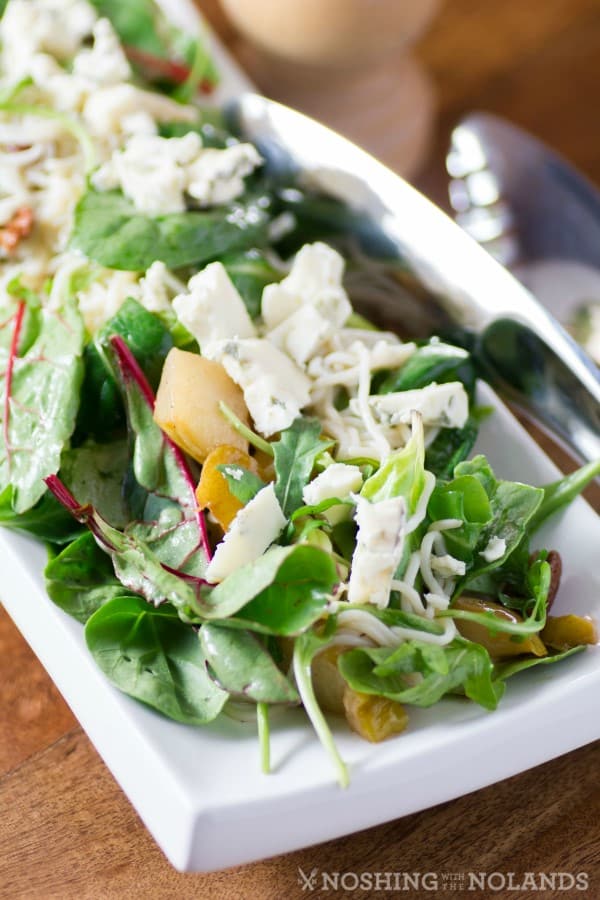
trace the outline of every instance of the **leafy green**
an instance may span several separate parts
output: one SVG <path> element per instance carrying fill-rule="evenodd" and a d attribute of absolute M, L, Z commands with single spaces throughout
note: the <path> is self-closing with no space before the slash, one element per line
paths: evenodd
<path fill-rule="evenodd" d="M 129 510 L 123 492 L 124 483 L 129 461 L 129 449 L 126 439 L 106 444 L 95 444 L 90 442 L 78 448 L 66 450 L 61 457 L 60 477 L 82 504 L 92 504 L 104 518 L 117 528 L 124 528 L 129 519 Z"/>
<path fill-rule="evenodd" d="M 85 636 L 88 647 L 98 665 L 113 684 L 125 693 L 143 702 L 169 717 L 178 721 L 192 724 L 203 724 L 216 718 L 227 699 L 227 693 L 216 686 L 206 671 L 206 661 L 194 630 L 180 621 L 175 610 L 168 605 L 155 609 L 138 597 L 116 597 L 98 609 L 87 622 Z"/>
<path fill-rule="evenodd" d="M 12 485 L 7 485 L 0 495 L 0 525 L 13 530 L 22 531 L 33 536 L 38 539 L 55 544 L 62 544 L 72 540 L 82 531 L 81 527 L 47 490 L 34 506 L 22 513 L 16 513 L 14 509 Z"/>
<path fill-rule="evenodd" d="M 324 749 L 330 756 L 337 774 L 338 781 L 341 787 L 347 787 L 349 783 L 349 777 L 347 768 L 337 749 L 328 725 L 316 699 L 312 679 L 312 663 L 315 656 L 329 645 L 335 632 L 337 625 L 335 617 L 330 617 L 325 626 L 320 632 L 313 630 L 305 632 L 295 640 L 293 655 L 293 665 L 294 675 L 303 706 Z"/>
<path fill-rule="evenodd" d="M 92 534 L 88 532 L 84 532 L 58 554 L 49 560 L 44 573 L 47 592 L 54 603 L 79 621 L 85 623 L 92 614 L 102 605 L 115 597 L 124 595 L 126 592 L 122 584 L 116 577 L 109 557 L 97 544 Z"/>
<path fill-rule="evenodd" d="M 12 484 L 13 491 L 11 499 L 15 512 L 22 513 L 34 507 L 45 492 L 44 478 L 58 471 L 61 454 L 73 431 L 78 406 L 82 371 L 81 355 L 83 343 L 83 326 L 77 307 L 69 301 L 61 310 L 43 308 L 37 317 L 38 331 L 23 357 L 14 353 L 14 337 L 18 337 L 20 303 L 11 302 L 0 309 L 0 409 L 4 438 L 0 448 L 0 493 Z"/>
<path fill-rule="evenodd" d="M 210 669 L 213 673 L 217 683 L 231 695 L 264 703 L 297 703 L 299 699 L 298 693 L 278 667 L 262 643 L 250 632 L 230 628 L 220 624 L 210 623 L 202 626 L 199 633 L 200 644 Z"/>
<path fill-rule="evenodd" d="M 445 531 L 445 540 L 448 552 L 466 563 L 467 572 L 459 587 L 465 587 L 472 579 L 500 566 L 520 544 L 529 532 L 530 523 L 542 500 L 543 493 L 541 489 L 515 482 L 498 481 L 484 456 L 479 455 L 472 460 L 460 463 L 455 469 L 453 481 L 436 485 L 429 503 L 428 514 L 433 519 L 457 518 L 463 521 L 462 527 Z M 482 555 L 492 536 L 506 543 L 501 557 L 488 563 Z"/>
<path fill-rule="evenodd" d="M 424 707 L 432 706 L 448 693 L 463 692 L 468 697 L 487 709 L 495 709 L 503 691 L 503 685 L 494 679 L 494 668 L 487 650 L 481 645 L 456 637 L 451 643 L 441 646 L 415 640 L 407 641 L 396 648 L 356 648 L 341 655 L 338 661 L 338 667 L 343 677 L 354 690 L 385 697 L 398 702 Z"/>
<path fill-rule="evenodd" d="M 250 501 L 265 485 L 261 478 L 254 473 L 237 464 L 224 464 L 216 467 L 223 476 L 227 482 L 229 492 L 244 505 Z"/>
<path fill-rule="evenodd" d="M 555 652 L 543 657 L 532 657 L 532 656 L 516 658 L 504 661 L 499 661 L 495 663 L 495 672 L 500 679 L 504 680 L 522 671 L 529 669 L 538 665 L 546 665 L 555 663 L 585 650 L 585 646 L 581 645 L 564 650 Z"/>
<path fill-rule="evenodd" d="M 283 277 L 283 273 L 275 268 L 264 253 L 254 248 L 242 253 L 225 255 L 221 261 L 227 270 L 228 274 L 241 296 L 249 314 L 254 319 L 260 315 L 261 307 L 262 292 L 265 286 L 278 281 Z"/>
<path fill-rule="evenodd" d="M 218 80 L 217 72 L 207 49 L 199 37 L 177 28 L 165 17 L 160 8 L 153 0 L 90 0 L 100 15 L 109 18 L 127 52 L 136 71 L 156 88 L 163 89 L 183 101 L 190 100 L 197 86 L 202 83 L 215 84 Z"/>
<path fill-rule="evenodd" d="M 323 613 L 328 601 L 328 596 L 337 580 L 335 565 L 330 555 L 318 548 L 305 545 L 294 545 L 285 547 L 273 546 L 258 559 L 239 568 L 211 590 L 205 589 L 202 593 L 201 615 L 207 619 L 224 619 L 235 615 L 249 627 L 274 634 L 292 634 L 309 625 Z"/>
<path fill-rule="evenodd" d="M 269 219 L 268 202 L 263 198 L 248 199 L 208 211 L 190 211 L 151 217 L 142 213 L 119 191 L 98 192 L 90 188 L 80 199 L 75 210 L 71 245 L 93 260 L 109 268 L 137 271 L 144 271 L 156 260 L 161 260 L 170 268 L 175 269 L 185 266 L 205 264 L 229 252 L 242 251 L 265 239 Z"/>
<path fill-rule="evenodd" d="M 378 388 L 378 393 L 386 393 L 418 389 L 435 382 L 439 383 L 460 380 L 470 385 L 475 381 L 468 352 L 460 347 L 444 343 L 436 339 L 433 339 L 426 344 L 418 348 L 398 370 L 389 374 Z"/>
<path fill-rule="evenodd" d="M 378 470 L 366 480 L 361 490 L 361 496 L 375 503 L 394 497 L 403 496 L 407 502 L 408 515 L 412 515 L 415 511 L 425 486 L 424 451 L 424 435 L 421 417 L 415 417 L 413 423 L 413 431 L 410 439 L 403 449 L 390 453 Z"/>
<path fill-rule="evenodd" d="M 462 428 L 443 428 L 426 450 L 425 461 L 425 468 L 434 473 L 439 479 L 447 479 L 451 478 L 455 468 L 459 463 L 466 459 L 474 446 L 478 435 L 480 419 L 476 412 L 472 412 Z"/>
<path fill-rule="evenodd" d="M 333 445 L 333 441 L 325 441 L 320 437 L 322 428 L 320 420 L 301 417 L 294 421 L 290 427 L 282 432 L 279 441 L 273 443 L 275 474 L 275 494 L 284 513 L 288 518 L 302 503 L 302 490 L 308 482 L 318 456 Z"/>
<path fill-rule="evenodd" d="M 186 621 L 198 621 L 199 589 L 198 581 L 192 578 L 186 579 L 164 568 L 161 562 L 145 543 L 133 534 L 121 532 L 105 521 L 93 507 L 80 505 L 55 475 L 47 478 L 47 485 L 57 498 L 71 513 L 75 519 L 88 527 L 98 543 L 112 559 L 115 573 L 123 586 L 134 593 L 142 595 L 148 602 L 157 606 L 165 602 L 171 603 Z"/>
<path fill-rule="evenodd" d="M 113 317 L 106 322 L 84 350 L 85 371 L 82 388 L 82 400 L 77 421 L 77 432 L 79 436 L 92 437 L 104 442 L 125 425 L 125 411 L 110 355 L 110 340 L 115 335 L 121 336 L 126 342 L 153 389 L 157 388 L 166 356 L 173 345 L 173 337 L 159 317 L 143 308 L 136 300 L 128 298 Z"/>
<path fill-rule="evenodd" d="M 202 512 L 198 508 L 195 493 L 195 485 L 182 453 L 156 424 L 153 417 L 154 399 L 151 389 L 129 348 L 119 336 L 110 342 L 117 359 L 118 377 L 126 403 L 128 422 L 133 443 L 132 479 L 129 485 L 129 497 L 133 520 L 127 525 L 126 532 L 139 538 L 163 564 L 192 576 L 202 578 L 207 564 L 207 540 Z"/>
<path fill-rule="evenodd" d="M 572 473 L 561 478 L 543 488 L 543 499 L 531 522 L 531 531 L 537 530 L 546 519 L 565 506 L 571 503 L 587 486 L 592 480 L 600 475 L 600 459 L 588 463 Z"/>

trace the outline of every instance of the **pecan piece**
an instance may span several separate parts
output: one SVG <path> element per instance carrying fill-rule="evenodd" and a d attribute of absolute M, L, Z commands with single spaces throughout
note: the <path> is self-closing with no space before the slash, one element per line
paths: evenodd
<path fill-rule="evenodd" d="M 9 254 L 13 253 L 22 239 L 26 238 L 30 234 L 33 227 L 34 218 L 32 209 L 26 205 L 16 210 L 11 218 L 0 230 L 0 246 Z"/>

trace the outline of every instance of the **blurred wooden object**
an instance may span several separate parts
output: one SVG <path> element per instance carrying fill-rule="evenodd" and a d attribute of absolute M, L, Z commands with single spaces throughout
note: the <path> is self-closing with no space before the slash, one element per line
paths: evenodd
<path fill-rule="evenodd" d="M 169 866 L 5 612 L 0 609 L 0 900 L 163 900 L 181 898 L 273 900 L 309 896 L 298 883 L 298 868 L 345 872 L 547 872 L 587 872 L 589 881 L 588 897 L 600 897 L 600 743 L 582 749 L 506 781 L 447 804 L 307 850 L 212 875 L 180 875 Z M 499 113 L 539 135 L 600 183 L 600 128 L 596 113 L 600 68 L 600 7 L 597 0 L 547 0 L 543 3 L 525 3 L 520 0 L 448 0 L 417 52 L 436 82 L 439 122 L 437 147 L 418 182 L 437 199 L 443 199 L 445 182 L 440 163 L 450 127 L 463 112 L 477 107 Z M 206 0 L 200 5 L 236 55 L 243 56 L 243 45 L 215 2 Z M 347 98 L 349 116 L 368 115 L 351 95 Z M 392 119 L 381 141 L 393 144 L 396 124 Z M 582 715 L 598 715 L 598 710 L 582 710 Z M 371 896 L 359 889 L 351 897 Z M 474 896 L 455 889 L 455 897 Z M 552 896 L 574 896 L 574 891 Z"/>

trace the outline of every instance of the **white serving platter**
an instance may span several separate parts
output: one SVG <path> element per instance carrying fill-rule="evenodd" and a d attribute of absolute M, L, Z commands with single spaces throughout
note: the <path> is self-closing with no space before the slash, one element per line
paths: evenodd
<path fill-rule="evenodd" d="M 47 670 L 106 763 L 171 863 L 180 870 L 209 871 L 243 863 L 330 839 L 443 802 L 530 768 L 600 737 L 600 648 L 596 647 L 554 666 L 540 667 L 510 680 L 501 708 L 493 714 L 455 698 L 428 710 L 410 710 L 410 728 L 400 737 L 376 746 L 360 740 L 340 721 L 334 729 L 337 745 L 350 768 L 351 784 L 347 790 L 339 789 L 330 763 L 300 710 L 273 720 L 272 750 L 273 774 L 262 775 L 255 726 L 226 720 L 201 729 L 170 722 L 111 687 L 85 647 L 82 628 L 48 600 L 43 583 L 45 548 L 23 536 L 3 531 L 0 535 L 1 594 L 7 610 Z M 579 499 L 538 534 L 538 545 L 560 550 L 564 565 L 563 583 L 555 610 L 600 616 L 600 572 L 595 564 L 600 546 L 600 520 L 585 502 Z M 497 406 L 494 414 L 484 424 L 477 449 L 487 454 L 499 476 L 541 484 L 557 478 L 558 470 L 488 388 L 482 385 L 480 400 Z M 221 49 L 217 51 L 224 78 L 221 97 L 230 96 L 249 84 Z M 187 28 L 198 24 L 195 12 L 188 2 L 162 0 L 169 13 Z"/>

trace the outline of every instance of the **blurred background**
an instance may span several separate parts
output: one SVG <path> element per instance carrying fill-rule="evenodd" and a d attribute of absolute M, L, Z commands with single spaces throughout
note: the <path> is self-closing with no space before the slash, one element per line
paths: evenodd
<path fill-rule="evenodd" d="M 388 23 L 372 14 L 361 22 L 359 14 L 354 21 L 359 34 L 358 45 L 353 44 L 354 36 L 337 30 L 338 45 L 346 42 L 347 53 L 339 52 L 344 69 L 340 85 L 339 70 L 326 79 L 320 75 L 312 81 L 291 63 L 290 87 L 265 53 L 268 35 L 259 51 L 252 42 L 253 33 L 279 27 L 267 8 L 278 10 L 291 22 L 296 21 L 295 33 L 289 36 L 287 55 L 319 53 L 336 46 L 336 22 L 321 20 L 322 43 L 304 38 L 299 23 L 310 29 L 313 0 L 286 0 L 285 4 L 266 0 L 223 0 L 237 27 L 217 0 L 195 1 L 239 62 L 267 95 L 279 97 L 287 92 L 297 106 L 315 114 L 328 80 L 338 84 L 337 101 L 322 102 L 321 118 L 362 143 L 397 169 L 408 170 L 409 178 L 439 202 L 446 202 L 446 180 L 443 163 L 451 129 L 465 112 L 482 109 L 499 114 L 530 131 L 560 152 L 600 184 L 600 121 L 597 110 L 600 81 L 600 3 L 596 0 L 485 0 L 403 0 L 399 2 L 364 2 L 362 6 L 388 9 Z M 398 150 L 406 135 L 406 120 L 416 121 L 425 106 L 431 127 L 416 137 L 416 155 Z M 378 30 L 380 35 L 393 30 L 398 40 L 379 41 L 379 52 L 370 53 L 370 32 Z M 381 79 L 374 97 L 360 88 L 379 66 Z M 429 96 L 422 80 L 401 67 L 410 54 L 432 91 Z M 320 0 L 320 8 L 332 5 L 334 21 L 341 8 L 354 8 L 354 0 L 334 0 L 329 5 Z M 396 11 L 396 25 L 389 24 Z"/>

